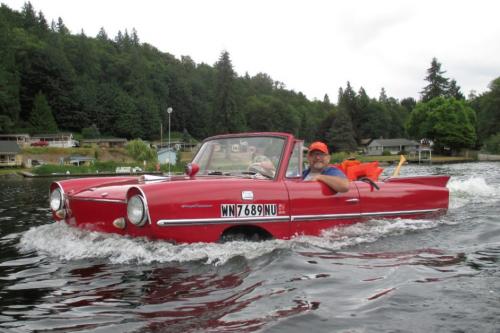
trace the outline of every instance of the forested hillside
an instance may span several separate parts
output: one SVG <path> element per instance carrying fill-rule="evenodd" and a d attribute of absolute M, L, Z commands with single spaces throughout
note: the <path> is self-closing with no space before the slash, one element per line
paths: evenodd
<path fill-rule="evenodd" d="M 318 138 L 326 139 L 334 150 L 354 150 L 363 138 L 391 138 L 407 136 L 406 127 L 410 114 L 417 104 L 428 102 L 425 98 L 418 102 L 411 98 L 400 100 L 388 97 L 383 89 L 377 99 L 369 97 L 362 87 L 356 90 L 347 82 L 345 87 L 339 89 L 338 99 L 332 103 L 326 94 L 322 101 L 310 101 L 300 92 L 286 89 L 285 83 L 275 81 L 265 73 L 239 76 L 233 69 L 229 52 L 222 50 L 217 64 L 197 64 L 188 56 L 177 58 L 141 41 L 136 30 L 120 32 L 114 37 L 110 37 L 103 28 L 96 37 L 86 36 L 84 32 L 72 35 L 61 18 L 49 24 L 41 11 L 36 11 L 30 3 L 26 3 L 20 13 L 2 4 L 0 13 L 0 133 L 43 133 L 61 131 L 71 131 L 129 138 L 160 139 L 160 125 L 167 126 L 167 107 L 173 107 L 171 126 L 173 131 L 186 132 L 198 139 L 215 134 L 243 131 L 283 131 L 293 133 L 309 141 Z M 466 104 L 477 110 L 488 110 L 478 115 L 479 124 L 487 128 L 489 134 L 495 134 L 498 128 L 488 121 L 491 115 L 498 117 L 498 100 L 479 95 Z M 445 92 L 455 91 L 454 95 L 444 96 L 464 101 L 456 82 L 452 81 Z M 476 124 L 473 118 L 474 135 L 464 145 L 476 145 Z M 426 134 L 412 128 L 410 132 L 416 136 Z M 434 90 L 424 91 L 423 96 L 433 96 Z"/>

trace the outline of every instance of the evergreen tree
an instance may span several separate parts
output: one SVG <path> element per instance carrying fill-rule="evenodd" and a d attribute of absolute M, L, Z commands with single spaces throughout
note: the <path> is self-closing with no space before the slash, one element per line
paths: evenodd
<path fill-rule="evenodd" d="M 133 99 L 126 94 L 122 93 L 117 96 L 114 102 L 118 111 L 119 112 L 115 123 L 114 124 L 114 132 L 119 136 L 129 138 L 138 138 L 143 135 L 142 126 L 140 126 L 141 122 L 141 118 L 133 102 Z"/>
<path fill-rule="evenodd" d="M 477 98 L 477 102 L 472 104 L 477 104 L 478 132 L 479 139 L 483 142 L 489 137 L 500 133 L 500 77 L 498 77 L 489 84 L 489 91 Z"/>
<path fill-rule="evenodd" d="M 341 97 L 339 93 L 339 101 L 338 106 L 348 113 L 349 117 L 350 117 L 353 131 L 353 136 L 356 141 L 361 140 L 362 135 L 361 132 L 362 121 L 361 123 L 361 112 L 359 108 L 358 97 L 348 81 L 347 86 L 345 90 L 343 91 Z"/>
<path fill-rule="evenodd" d="M 360 139 L 364 139 L 376 137 L 380 136 L 378 129 L 374 125 L 374 121 L 378 120 L 377 109 L 373 108 L 374 102 L 371 101 L 366 92 L 364 88 L 361 87 L 358 94 L 357 99 L 357 107 L 360 109 L 358 122 L 359 124 L 359 134 Z"/>
<path fill-rule="evenodd" d="M 407 97 L 407 98 L 402 99 L 400 104 L 403 106 L 408 114 L 411 112 L 416 105 L 416 101 L 415 99 L 411 97 Z"/>
<path fill-rule="evenodd" d="M 101 27 L 96 37 L 99 40 L 104 41 L 108 41 L 109 39 L 107 34 L 104 28 L 105 27 Z"/>
<path fill-rule="evenodd" d="M 70 32 L 68 28 L 65 25 L 62 18 L 60 17 L 58 17 L 58 20 L 56 26 L 57 32 L 62 35 L 66 35 L 70 34 Z"/>
<path fill-rule="evenodd" d="M 386 103 L 388 100 L 387 94 L 386 93 L 385 88 L 382 87 L 381 90 L 379 98 L 379 102 L 384 103 Z"/>
<path fill-rule="evenodd" d="M 93 124 L 89 127 L 83 128 L 82 130 L 82 134 L 83 138 L 88 139 L 96 139 L 100 138 L 101 134 L 99 130 L 95 124 Z"/>
<path fill-rule="evenodd" d="M 141 120 L 140 125 L 145 139 L 152 140 L 160 137 L 160 123 L 161 123 L 159 110 L 158 105 L 154 103 L 154 99 L 150 96 L 144 96 L 137 98 L 136 107 L 137 112 Z"/>
<path fill-rule="evenodd" d="M 352 152 L 356 150 L 357 146 L 356 141 L 352 133 L 354 133 L 350 116 L 347 110 L 343 108 L 339 108 L 339 110 L 333 114 L 331 126 L 327 131 L 325 137 L 328 145 L 333 152 L 337 152 L 341 151 L 346 152 Z"/>
<path fill-rule="evenodd" d="M 0 115 L 0 133 L 3 134 L 7 133 L 11 133 L 12 129 L 13 129 L 14 123 L 10 118 L 4 115 Z"/>
<path fill-rule="evenodd" d="M 323 99 L 323 103 L 326 105 L 330 105 L 331 104 L 330 101 L 328 94 L 325 94 Z"/>
<path fill-rule="evenodd" d="M 123 42 L 124 36 L 123 38 L 123 33 L 119 30 L 116 37 L 115 36 L 115 41 L 119 46 Z"/>
<path fill-rule="evenodd" d="M 19 94 L 19 73 L 16 71 L 14 51 L 9 47 L 10 43 L 10 39 L 7 34 L 4 34 L 3 23 L 0 16 L 0 45 L 3 45 L 0 49 L 0 116 L 4 116 L 4 124 L 14 124 L 18 122 L 20 113 Z M 3 126 L 3 131 L 5 131 L 5 126 Z"/>
<path fill-rule="evenodd" d="M 452 97 L 458 100 L 464 100 L 465 98 L 465 96 L 461 93 L 460 88 L 457 84 L 456 80 L 454 79 L 453 78 L 450 82 L 449 87 L 447 93 L 447 97 Z"/>
<path fill-rule="evenodd" d="M 421 93 L 423 102 L 427 102 L 436 97 L 442 96 L 446 96 L 448 92 L 449 86 L 449 79 L 444 77 L 443 74 L 446 72 L 441 70 L 441 63 L 438 62 L 436 58 L 432 58 L 431 67 L 427 71 L 428 76 L 424 79 L 430 83 L 425 87 Z"/>
<path fill-rule="evenodd" d="M 41 91 L 35 97 L 32 112 L 31 112 L 29 121 L 35 133 L 56 133 L 58 130 L 57 125 L 53 116 L 52 111 L 49 105 L 45 96 Z"/>
<path fill-rule="evenodd" d="M 22 14 L 23 19 L 24 23 L 24 28 L 27 29 L 31 29 L 36 27 L 38 22 L 36 14 L 33 5 L 29 1 L 25 3 L 24 3 L 21 14 Z"/>
<path fill-rule="evenodd" d="M 213 112 L 213 125 L 214 133 L 228 133 L 241 131 L 244 127 L 244 121 L 243 114 L 236 109 L 235 90 L 235 84 L 236 74 L 233 69 L 228 52 L 224 50 L 215 66 L 217 73 L 215 97 L 215 100 Z"/>
<path fill-rule="evenodd" d="M 131 41 L 134 46 L 138 46 L 140 43 L 140 42 L 137 31 L 134 27 L 132 30 L 132 32 Z"/>
<path fill-rule="evenodd" d="M 38 26 L 41 32 L 47 32 L 49 29 L 47 21 L 45 18 L 45 17 L 41 11 L 39 11 L 37 20 L 38 22 Z"/>

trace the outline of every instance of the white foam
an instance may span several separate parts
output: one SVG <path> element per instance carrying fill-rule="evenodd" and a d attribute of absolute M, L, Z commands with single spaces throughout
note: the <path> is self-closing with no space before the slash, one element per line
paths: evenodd
<path fill-rule="evenodd" d="M 281 240 L 275 240 L 263 242 L 230 242 L 222 244 L 214 243 L 200 243 L 175 245 L 161 241 L 151 241 L 146 239 L 125 237 L 114 234 L 106 234 L 78 229 L 59 222 L 32 228 L 22 235 L 19 245 L 20 250 L 24 252 L 35 251 L 46 256 L 55 257 L 61 260 L 102 259 L 108 260 L 112 263 L 132 263 L 148 264 L 154 262 L 178 262 L 201 261 L 207 264 L 220 265 L 235 257 L 241 256 L 247 259 L 253 259 L 269 253 L 277 249 L 289 249 L 318 247 L 336 250 L 359 244 L 374 242 L 383 237 L 400 234 L 417 230 L 434 228 L 440 221 L 428 220 L 394 219 L 392 220 L 373 220 L 348 226 L 335 228 L 324 231 L 321 237 L 305 236 L 298 236 L 289 241 Z"/>
<path fill-rule="evenodd" d="M 348 226 L 338 227 L 323 231 L 322 236 L 318 237 L 304 236 L 296 237 L 294 241 L 307 243 L 311 245 L 332 250 L 339 250 L 344 248 L 366 243 L 371 243 L 388 236 L 399 235 L 418 230 L 428 229 L 436 227 L 442 221 L 436 220 L 410 219 L 398 219 L 383 219 L 373 220 Z"/>
<path fill-rule="evenodd" d="M 201 243 L 174 245 L 163 241 L 152 241 L 141 238 L 131 238 L 113 234 L 91 232 L 68 226 L 63 223 L 59 222 L 32 228 L 22 235 L 19 245 L 20 250 L 24 252 L 34 251 L 63 260 L 75 260 L 93 258 L 106 259 L 113 263 L 127 263 L 134 262 L 147 264 L 154 262 L 184 262 L 201 260 L 208 264 L 221 264 L 234 257 L 241 256 L 251 259 L 261 256 L 278 248 L 285 248 L 289 246 L 285 241 L 278 240 L 267 242 L 231 242 L 222 244 L 214 243 Z"/>
<path fill-rule="evenodd" d="M 461 180 L 459 179 L 451 178 L 447 186 L 453 194 L 460 194 L 462 193 L 469 196 L 489 196 L 498 194 L 498 189 L 494 188 L 494 187 L 487 184 L 484 178 L 478 177 L 469 177 L 471 178 Z"/>
<path fill-rule="evenodd" d="M 447 186 L 450 191 L 450 208 L 454 209 L 459 208 L 471 202 L 490 202 L 498 200 L 500 196 L 500 190 L 492 185 L 489 185 L 483 177 L 471 177 L 464 179 L 459 179 L 452 177 Z"/>

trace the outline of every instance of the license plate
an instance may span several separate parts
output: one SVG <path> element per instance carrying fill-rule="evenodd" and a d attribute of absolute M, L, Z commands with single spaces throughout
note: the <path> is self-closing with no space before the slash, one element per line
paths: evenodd
<path fill-rule="evenodd" d="M 277 204 L 221 204 L 221 217 L 249 217 L 272 216 L 277 216 Z"/>

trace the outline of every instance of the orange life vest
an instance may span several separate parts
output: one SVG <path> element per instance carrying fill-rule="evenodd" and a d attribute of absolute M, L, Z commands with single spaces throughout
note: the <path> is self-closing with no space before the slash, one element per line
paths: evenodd
<path fill-rule="evenodd" d="M 347 178 L 352 181 L 357 180 L 364 177 L 368 178 L 376 182 L 383 171 L 383 169 L 379 167 L 379 163 L 377 161 L 373 162 L 362 163 L 358 160 L 344 160 L 343 162 L 335 166 L 344 172 Z"/>

